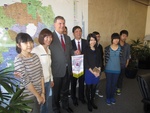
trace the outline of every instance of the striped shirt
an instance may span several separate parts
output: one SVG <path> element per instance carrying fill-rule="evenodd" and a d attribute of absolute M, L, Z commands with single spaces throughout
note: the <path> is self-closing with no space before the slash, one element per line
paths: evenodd
<path fill-rule="evenodd" d="M 25 87 L 25 89 L 23 93 L 23 95 L 27 95 L 25 94 L 29 95 L 25 98 L 30 98 L 35 96 L 26 88 L 26 86 L 30 83 L 32 83 L 34 87 L 38 93 L 41 93 L 41 88 L 42 90 L 41 83 L 41 78 L 43 77 L 43 73 L 42 68 L 39 57 L 35 54 L 34 55 L 33 53 L 31 58 L 27 58 L 21 57 L 19 55 L 15 57 L 14 63 L 15 71 L 19 72 L 21 73 L 20 84 L 20 88 L 21 88 Z"/>

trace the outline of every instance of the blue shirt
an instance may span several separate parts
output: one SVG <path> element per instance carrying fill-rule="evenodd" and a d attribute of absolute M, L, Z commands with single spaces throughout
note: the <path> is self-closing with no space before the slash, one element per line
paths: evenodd
<path fill-rule="evenodd" d="M 130 59 L 130 45 L 126 43 L 122 46 L 120 44 L 122 51 L 123 49 L 123 54 L 121 58 L 121 67 L 124 68 L 125 68 L 127 61 L 128 60 Z"/>
<path fill-rule="evenodd" d="M 105 67 L 105 72 L 110 73 L 112 73 L 119 74 L 121 69 L 120 68 L 120 54 L 121 48 L 119 45 L 117 50 L 112 50 L 110 46 L 110 54 L 109 59 Z"/>

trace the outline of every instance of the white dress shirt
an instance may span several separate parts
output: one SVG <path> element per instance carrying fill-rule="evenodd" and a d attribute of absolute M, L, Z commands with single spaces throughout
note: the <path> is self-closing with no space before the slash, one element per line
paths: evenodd
<path fill-rule="evenodd" d="M 65 42 L 64 35 L 62 34 L 60 34 L 56 31 L 55 31 L 61 43 L 61 35 L 65 44 Z"/>
<path fill-rule="evenodd" d="M 82 44 L 81 43 L 82 43 L 80 38 L 80 40 L 76 40 L 75 38 L 75 43 L 78 50 L 78 42 L 80 42 L 80 46 L 80 50 L 82 50 Z"/>

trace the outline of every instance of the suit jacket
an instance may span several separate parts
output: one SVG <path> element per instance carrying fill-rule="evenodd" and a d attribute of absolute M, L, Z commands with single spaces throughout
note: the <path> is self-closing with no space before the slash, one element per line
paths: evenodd
<path fill-rule="evenodd" d="M 52 71 L 53 77 L 64 77 L 66 73 L 66 66 L 68 66 L 68 72 L 69 76 L 71 72 L 71 56 L 73 53 L 71 41 L 69 36 L 65 35 L 64 34 L 65 46 L 65 52 L 64 49 L 62 47 L 61 43 L 58 36 L 57 35 L 55 31 L 53 33 L 53 41 L 50 46 L 51 53 L 52 65 Z"/>
<path fill-rule="evenodd" d="M 84 54 L 86 46 L 87 46 L 87 41 L 85 39 L 81 39 L 81 47 L 82 51 L 81 49 L 81 54 Z M 77 50 L 77 45 L 76 47 L 75 39 L 74 39 L 70 42 L 72 42 L 72 47 L 74 51 Z"/>

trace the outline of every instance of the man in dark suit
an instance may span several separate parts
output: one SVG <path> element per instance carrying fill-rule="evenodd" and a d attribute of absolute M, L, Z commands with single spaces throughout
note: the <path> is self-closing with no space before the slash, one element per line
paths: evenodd
<path fill-rule="evenodd" d="M 57 16 L 56 18 L 55 16 L 54 23 L 55 30 L 53 33 L 53 41 L 51 45 L 50 46 L 52 62 L 52 71 L 54 83 L 55 84 L 53 88 L 52 89 L 52 108 L 54 112 L 55 113 L 60 113 L 60 102 L 59 104 L 60 98 L 60 94 L 62 94 L 61 103 L 62 101 L 62 108 L 66 110 L 68 113 L 72 113 L 73 111 L 69 106 L 68 96 L 69 86 L 69 79 L 71 72 L 71 55 L 74 54 L 80 54 L 80 52 L 78 51 L 73 52 L 70 37 L 67 37 L 69 36 L 63 34 L 64 29 L 65 25 L 65 19 L 61 16 Z"/>
<path fill-rule="evenodd" d="M 78 106 L 78 103 L 76 95 L 76 90 L 77 80 L 79 81 L 79 85 L 78 96 L 80 101 L 84 104 L 86 103 L 85 99 L 84 98 L 84 75 L 83 75 L 78 78 L 76 78 L 72 76 L 71 79 L 71 95 L 73 102 L 74 105 L 77 106 Z M 80 54 L 84 54 L 84 50 L 87 44 L 86 40 L 85 39 L 81 39 L 82 35 L 82 30 L 80 26 L 75 26 L 75 28 L 74 26 L 72 30 L 74 37 L 73 41 L 72 39 L 72 44 L 73 50 L 78 50 L 82 53 Z"/>

